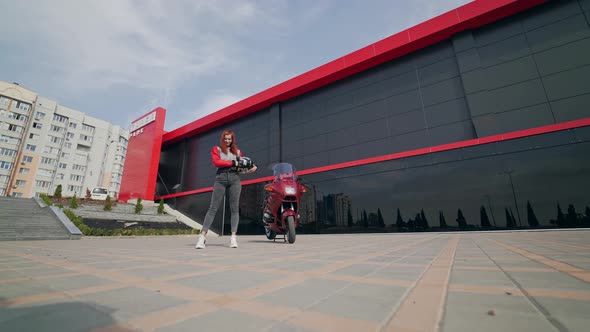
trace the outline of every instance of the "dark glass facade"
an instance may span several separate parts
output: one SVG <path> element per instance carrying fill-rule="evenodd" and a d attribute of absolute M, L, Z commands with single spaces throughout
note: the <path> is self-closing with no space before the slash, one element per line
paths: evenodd
<path fill-rule="evenodd" d="M 273 106 L 204 133 L 164 147 L 161 155 L 158 194 L 165 196 L 176 183 L 180 192 L 210 187 L 215 176 L 209 154 L 212 146 L 218 144 L 221 131 L 228 127 L 236 132 L 240 148 L 259 165 L 259 171 L 243 179 L 253 179 L 270 175 L 270 164 L 284 160 L 303 170 L 544 126 L 590 118 L 590 42 L 589 9 L 575 0 L 551 2 L 477 29 L 463 32 L 447 40 Z M 442 221 L 451 229 L 484 229 L 553 226 L 581 226 L 588 222 L 590 198 L 583 183 L 590 183 L 589 127 L 572 129 L 377 163 L 312 174 L 302 177 L 311 190 L 302 206 L 301 232 L 394 231 L 439 229 Z M 263 195 L 262 182 L 242 188 L 240 232 L 262 232 L 258 222 Z M 198 221 L 202 221 L 210 196 L 208 192 L 171 199 L 178 209 Z M 223 214 L 219 213 L 213 229 L 219 231 Z"/>

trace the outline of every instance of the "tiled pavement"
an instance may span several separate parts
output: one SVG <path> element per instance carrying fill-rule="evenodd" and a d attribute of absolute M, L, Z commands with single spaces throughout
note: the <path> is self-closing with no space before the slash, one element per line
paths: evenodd
<path fill-rule="evenodd" d="M 314 235 L 299 235 L 294 245 L 268 241 L 262 236 L 240 236 L 238 249 L 227 248 L 228 237 L 208 238 L 207 250 L 194 250 L 195 236 L 128 238 L 86 238 L 76 241 L 54 241 L 0 242 L 0 331 L 7 331 L 394 331 L 590 331 L 590 231 L 552 231 L 547 232 Z"/>

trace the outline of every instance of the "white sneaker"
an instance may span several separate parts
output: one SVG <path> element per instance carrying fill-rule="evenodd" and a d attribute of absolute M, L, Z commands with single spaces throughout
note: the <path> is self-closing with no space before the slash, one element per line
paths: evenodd
<path fill-rule="evenodd" d="M 206 246 L 205 245 L 206 240 L 205 236 L 201 234 L 198 239 L 197 243 L 195 247 L 197 249 L 205 249 Z"/>
<path fill-rule="evenodd" d="M 238 247 L 237 238 L 236 236 L 231 236 L 230 239 L 230 243 L 229 247 L 232 248 L 236 248 Z"/>

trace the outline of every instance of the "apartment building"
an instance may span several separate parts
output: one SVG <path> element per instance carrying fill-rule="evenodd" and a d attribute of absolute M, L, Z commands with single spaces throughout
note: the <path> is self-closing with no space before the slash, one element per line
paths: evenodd
<path fill-rule="evenodd" d="M 61 105 L 17 84 L 0 81 L 0 196 L 27 197 L 37 196 L 42 193 L 53 194 L 57 185 L 62 185 L 62 195 L 84 197 L 87 190 L 98 186 L 107 188 L 112 197 L 118 196 L 129 136 L 128 130 Z"/>

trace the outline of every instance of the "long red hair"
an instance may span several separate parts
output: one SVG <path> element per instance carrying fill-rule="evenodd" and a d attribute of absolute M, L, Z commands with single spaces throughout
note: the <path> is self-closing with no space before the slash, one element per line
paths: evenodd
<path fill-rule="evenodd" d="M 228 150 L 228 146 L 226 144 L 223 138 L 227 135 L 231 135 L 232 141 L 231 145 L 229 147 L 230 152 L 238 157 L 238 149 L 234 132 L 230 130 L 224 130 L 221 135 L 220 140 L 220 147 L 223 153 L 227 154 Z"/>

